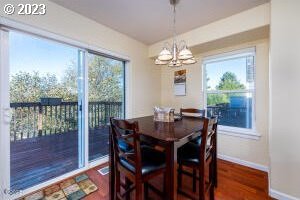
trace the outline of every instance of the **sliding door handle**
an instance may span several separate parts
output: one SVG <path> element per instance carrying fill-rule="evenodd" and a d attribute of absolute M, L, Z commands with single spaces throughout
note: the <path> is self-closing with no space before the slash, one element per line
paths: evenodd
<path fill-rule="evenodd" d="M 3 111 L 3 119 L 4 123 L 9 124 L 11 120 L 11 109 L 9 108 L 4 108 Z"/>

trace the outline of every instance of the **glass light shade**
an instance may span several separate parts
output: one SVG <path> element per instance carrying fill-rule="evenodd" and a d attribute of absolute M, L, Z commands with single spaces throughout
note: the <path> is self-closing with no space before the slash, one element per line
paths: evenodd
<path fill-rule="evenodd" d="M 178 67 L 182 66 L 181 62 L 178 60 L 174 60 L 170 61 L 170 62 L 168 66 L 171 67 Z"/>
<path fill-rule="evenodd" d="M 168 63 L 168 61 L 162 61 L 157 58 L 155 61 L 155 64 L 158 65 L 167 65 Z"/>
<path fill-rule="evenodd" d="M 182 63 L 185 64 L 193 64 L 197 62 L 195 59 L 196 58 L 189 58 L 191 59 L 183 60 Z"/>
<path fill-rule="evenodd" d="M 165 47 L 164 47 L 162 51 L 160 53 L 158 57 L 159 60 L 163 61 L 167 61 L 171 60 L 173 56 L 172 55 L 170 51 Z"/>
<path fill-rule="evenodd" d="M 187 47 L 186 45 L 179 53 L 178 58 L 178 59 L 183 60 L 189 59 L 193 57 L 192 53 Z"/>

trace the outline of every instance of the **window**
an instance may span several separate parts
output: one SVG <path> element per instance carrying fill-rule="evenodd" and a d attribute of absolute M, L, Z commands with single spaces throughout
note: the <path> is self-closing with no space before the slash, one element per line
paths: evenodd
<path fill-rule="evenodd" d="M 111 117 L 124 118 L 124 110 L 125 106 L 124 95 L 124 80 L 125 62 L 123 61 L 103 56 L 90 52 L 87 57 L 88 59 L 88 99 L 89 103 L 88 107 L 89 113 L 89 150 L 89 161 L 93 161 L 100 158 L 108 155 L 109 151 L 108 143 L 109 129 L 109 118 Z"/>
<path fill-rule="evenodd" d="M 255 49 L 251 48 L 215 56 L 208 57 L 205 59 L 203 64 L 204 68 L 204 83 L 205 99 L 208 116 L 218 116 L 220 128 L 222 130 L 228 130 L 241 133 L 250 132 L 254 133 L 255 127 Z"/>

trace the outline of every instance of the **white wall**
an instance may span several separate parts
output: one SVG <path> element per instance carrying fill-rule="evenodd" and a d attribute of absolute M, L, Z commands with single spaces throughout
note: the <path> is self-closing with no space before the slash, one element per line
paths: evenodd
<path fill-rule="evenodd" d="M 220 154 L 232 157 L 267 167 L 269 163 L 268 160 L 268 87 L 268 66 L 269 44 L 267 39 L 247 43 L 231 47 L 208 52 L 196 56 L 198 60 L 196 64 L 179 68 L 172 69 L 168 67 L 162 67 L 161 80 L 161 101 L 163 106 L 169 106 L 174 107 L 178 111 L 181 107 L 186 108 L 190 107 L 199 108 L 203 108 L 202 74 L 202 58 L 209 55 L 213 55 L 249 47 L 256 46 L 256 83 L 257 87 L 256 92 L 256 114 L 257 118 L 256 120 L 257 130 L 261 137 L 257 140 L 248 139 L 236 137 L 220 134 L 219 137 L 218 149 Z M 173 93 L 173 85 L 174 71 L 175 71 L 181 69 L 187 69 L 187 96 L 175 96 Z"/>
<path fill-rule="evenodd" d="M 300 109 L 300 94 L 299 90 L 300 84 L 300 14 L 300 0 L 271 0 L 271 13 L 270 68 L 270 82 L 271 86 L 270 95 L 270 167 L 271 167 L 270 180 L 271 193 L 281 199 L 297 199 L 283 195 L 280 196 L 280 192 L 300 199 L 300 127 L 300 119 L 299 115 Z"/>
<path fill-rule="evenodd" d="M 9 16 L 4 13 L 2 9 L 6 3 L 14 4 L 17 5 L 18 1 L 5 0 L 1 0 L 0 5 L 0 12 L 1 17 L 7 17 L 14 20 L 60 35 L 91 45 L 106 49 L 129 57 L 130 59 L 129 67 L 128 94 L 127 92 L 129 105 L 127 109 L 128 113 L 128 117 L 148 115 L 152 114 L 153 106 L 160 104 L 160 97 L 158 91 L 160 91 L 160 68 L 158 68 L 153 65 L 153 61 L 148 58 L 148 46 L 127 36 L 95 22 L 76 13 L 66 9 L 51 2 L 46 0 L 25 0 L 21 3 L 45 3 L 47 10 L 46 15 L 40 16 L 27 16 L 14 14 Z"/>

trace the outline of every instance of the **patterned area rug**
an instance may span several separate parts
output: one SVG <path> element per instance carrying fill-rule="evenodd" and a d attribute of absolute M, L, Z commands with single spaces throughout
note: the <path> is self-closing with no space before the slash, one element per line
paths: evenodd
<path fill-rule="evenodd" d="M 23 200 L 79 200 L 94 192 L 98 189 L 96 185 L 92 182 L 86 174 L 82 174 L 72 178 L 68 179 L 58 184 L 54 185 L 30 195 L 23 198 Z"/>

